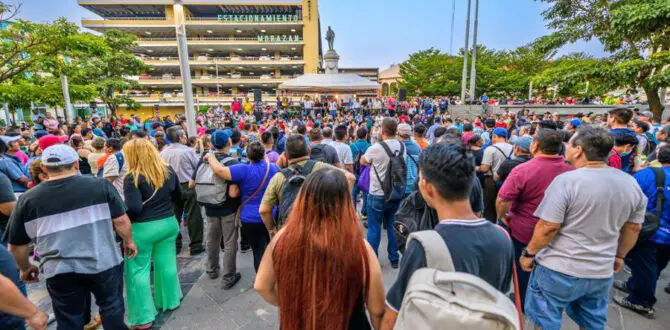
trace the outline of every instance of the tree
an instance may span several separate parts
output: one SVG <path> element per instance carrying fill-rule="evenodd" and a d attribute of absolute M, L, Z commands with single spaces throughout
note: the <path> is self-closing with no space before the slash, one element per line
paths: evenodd
<path fill-rule="evenodd" d="M 458 68 L 462 66 L 462 57 L 460 58 L 441 53 L 435 49 L 431 48 L 410 55 L 409 59 L 400 65 L 400 72 L 402 79 L 400 83 L 402 87 L 407 88 L 409 95 L 416 95 L 435 96 L 438 95 L 456 95 L 460 90 L 460 84 Z"/>
<path fill-rule="evenodd" d="M 605 59 L 597 59 L 583 53 L 574 53 L 560 57 L 551 63 L 553 64 L 533 77 L 534 87 L 544 90 L 545 96 L 550 97 L 553 95 L 553 89 L 558 85 L 557 96 L 563 97 L 580 95 L 586 97 L 592 95 L 601 95 L 616 88 L 616 83 L 612 80 L 599 78 L 597 74 L 592 73 L 603 70 L 612 65 Z M 586 93 L 587 87 L 588 80 L 588 93 Z"/>
<path fill-rule="evenodd" d="M 610 57 L 597 63 L 594 67 L 574 67 L 572 71 L 565 71 L 561 74 L 556 74 L 557 83 L 573 81 L 575 76 L 610 82 L 613 87 L 633 89 L 642 88 L 646 94 L 651 110 L 656 117 L 660 118 L 663 108 L 658 89 L 670 87 L 670 72 L 667 68 L 670 63 L 670 1 L 666 0 L 540 0 L 551 5 L 542 14 L 549 27 L 557 31 L 542 40 L 545 46 L 556 48 L 570 42 L 597 39 L 604 45 L 606 51 L 612 53 Z"/>
<path fill-rule="evenodd" d="M 3 1 L 0 1 L 0 28 L 6 22 L 7 22 L 13 19 L 18 13 L 22 5 L 21 3 L 15 4 L 17 5 L 8 4 Z"/>
<path fill-rule="evenodd" d="M 134 56 L 131 51 L 136 41 L 136 36 L 117 30 L 107 30 L 102 37 L 109 50 L 101 56 L 89 58 L 83 64 L 86 73 L 81 77 L 94 86 L 97 91 L 97 97 L 105 103 L 114 116 L 117 110 L 121 106 L 125 106 L 129 109 L 137 109 L 141 106 L 131 98 L 122 94 L 116 93 L 119 91 L 125 91 L 139 87 L 137 81 L 128 78 L 128 76 L 136 76 L 151 69 L 148 66 Z"/>

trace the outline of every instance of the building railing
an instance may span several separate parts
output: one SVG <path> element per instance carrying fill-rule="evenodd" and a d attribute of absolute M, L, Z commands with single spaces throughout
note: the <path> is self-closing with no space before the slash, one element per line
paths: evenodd
<path fill-rule="evenodd" d="M 127 20 L 131 21 L 138 20 L 150 20 L 154 21 L 161 20 L 166 20 L 166 18 L 164 17 L 101 17 L 103 18 L 95 17 L 84 17 L 83 20 Z"/>
<path fill-rule="evenodd" d="M 262 75 L 244 76 L 236 74 L 223 76 L 219 75 L 218 77 L 214 75 L 198 75 L 192 76 L 193 79 L 208 80 L 269 80 L 284 79 L 295 78 L 301 75 L 282 75 L 278 77 L 275 77 L 271 75 Z M 144 75 L 139 77 L 139 81 L 156 80 L 181 80 L 180 76 L 167 75 L 159 76 L 152 76 Z"/>
<path fill-rule="evenodd" d="M 304 60 L 304 58 L 300 56 L 278 56 L 280 57 L 272 56 L 259 56 L 253 57 L 247 56 L 229 57 L 224 57 L 198 56 L 194 57 L 190 57 L 189 60 L 194 61 L 288 61 L 286 60 L 297 61 Z M 168 61 L 180 60 L 179 57 L 136 57 L 141 60 Z"/>
<path fill-rule="evenodd" d="M 279 42 L 300 42 L 303 40 L 299 36 L 295 36 L 295 38 L 290 40 L 284 40 L 277 36 L 273 39 L 266 40 L 262 38 L 265 36 L 259 36 L 257 37 L 188 37 L 187 40 L 192 41 L 247 41 L 270 42 L 274 43 Z M 140 38 L 136 39 L 140 42 L 145 41 L 176 41 L 176 37 L 154 37 L 152 38 Z"/>

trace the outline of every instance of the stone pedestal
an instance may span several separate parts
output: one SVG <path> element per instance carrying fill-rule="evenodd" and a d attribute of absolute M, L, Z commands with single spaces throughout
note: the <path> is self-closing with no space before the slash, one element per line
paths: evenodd
<path fill-rule="evenodd" d="M 330 50 L 323 56 L 325 71 L 326 74 L 338 74 L 339 72 L 338 67 L 338 63 L 340 58 L 338 54 L 333 50 Z"/>

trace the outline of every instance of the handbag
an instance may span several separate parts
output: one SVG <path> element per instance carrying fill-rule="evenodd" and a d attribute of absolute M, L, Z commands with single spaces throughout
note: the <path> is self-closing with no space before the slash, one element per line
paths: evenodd
<path fill-rule="evenodd" d="M 263 178 L 260 184 L 254 193 L 241 203 L 235 215 L 235 219 L 234 223 L 236 228 L 241 226 L 241 218 L 240 220 L 242 208 L 261 191 L 268 177 L 270 166 L 271 164 L 268 162 L 266 162 L 266 170 Z"/>
<path fill-rule="evenodd" d="M 656 232 L 660 226 L 660 223 L 662 208 L 664 202 L 665 180 L 665 174 L 662 168 L 652 167 L 655 177 L 657 197 L 656 202 L 656 213 L 647 212 L 636 244 L 644 242 L 651 238 Z"/>
<path fill-rule="evenodd" d="M 358 189 L 367 193 L 369 193 L 370 181 L 370 167 L 362 165 L 361 164 L 360 174 L 358 179 L 357 184 Z"/>

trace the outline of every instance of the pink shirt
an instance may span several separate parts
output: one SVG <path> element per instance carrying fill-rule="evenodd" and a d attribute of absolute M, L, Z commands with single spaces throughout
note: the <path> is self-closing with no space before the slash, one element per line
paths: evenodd
<path fill-rule="evenodd" d="M 20 150 L 16 152 L 15 151 L 14 156 L 15 156 L 21 161 L 22 165 L 25 165 L 29 159 L 29 158 L 25 153 Z"/>
<path fill-rule="evenodd" d="M 511 235 L 516 239 L 524 244 L 528 244 L 532 237 L 535 226 L 539 219 L 533 215 L 536 209 L 544 197 L 544 193 L 555 177 L 563 173 L 575 169 L 570 165 L 565 163 L 563 157 L 536 157 L 526 162 L 515 167 L 505 181 L 498 195 L 503 200 L 512 202 L 509 212 L 509 221 L 511 229 Z"/>

